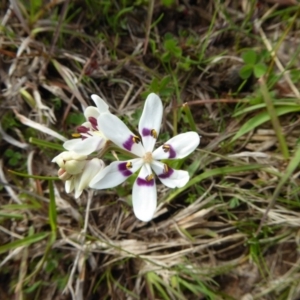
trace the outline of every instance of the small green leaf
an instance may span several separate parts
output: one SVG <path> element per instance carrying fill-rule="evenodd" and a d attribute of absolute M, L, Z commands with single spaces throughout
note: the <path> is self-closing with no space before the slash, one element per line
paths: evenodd
<path fill-rule="evenodd" d="M 169 83 L 171 81 L 171 77 L 170 76 L 166 76 L 163 78 L 162 79 L 159 84 L 160 89 L 162 89 L 166 87 Z"/>
<path fill-rule="evenodd" d="M 69 113 L 66 119 L 66 124 L 69 125 L 80 125 L 85 122 L 85 118 L 83 114 L 81 113 Z"/>
<path fill-rule="evenodd" d="M 18 162 L 18 159 L 14 158 L 16 157 L 11 157 L 13 158 L 10 158 L 8 162 L 10 166 L 16 166 Z"/>
<path fill-rule="evenodd" d="M 167 51 L 172 52 L 175 47 L 177 46 L 177 42 L 176 40 L 172 38 L 167 38 L 169 39 L 165 39 L 164 44 L 165 51 L 166 49 Z"/>
<path fill-rule="evenodd" d="M 252 74 L 253 70 L 253 66 L 251 65 L 246 65 L 242 67 L 239 72 L 240 77 L 245 80 L 246 79 L 248 79 Z"/>
<path fill-rule="evenodd" d="M 161 57 L 161 60 L 164 62 L 169 62 L 171 58 L 171 56 L 170 52 L 165 52 L 167 53 L 163 53 Z"/>
<path fill-rule="evenodd" d="M 11 149 L 7 149 L 4 153 L 5 156 L 8 157 L 13 157 L 14 155 L 14 151 Z"/>
<path fill-rule="evenodd" d="M 175 2 L 175 0 L 162 0 L 162 5 L 163 5 L 167 7 L 168 7 L 172 6 Z"/>
<path fill-rule="evenodd" d="M 153 78 L 153 79 L 150 85 L 150 88 L 152 92 L 156 92 L 156 94 L 159 90 L 159 83 L 157 78 Z"/>
<path fill-rule="evenodd" d="M 175 57 L 180 58 L 182 55 L 182 49 L 181 48 L 176 46 L 176 47 L 173 48 L 172 53 L 173 53 Z"/>
<path fill-rule="evenodd" d="M 257 55 L 255 51 L 251 49 L 247 51 L 242 54 L 242 58 L 246 64 L 254 65 L 256 63 L 257 59 Z"/>
<path fill-rule="evenodd" d="M 258 78 L 262 77 L 265 73 L 266 75 L 267 70 L 267 66 L 266 65 L 262 63 L 259 63 L 255 65 L 253 70 L 254 74 L 255 77 Z"/>

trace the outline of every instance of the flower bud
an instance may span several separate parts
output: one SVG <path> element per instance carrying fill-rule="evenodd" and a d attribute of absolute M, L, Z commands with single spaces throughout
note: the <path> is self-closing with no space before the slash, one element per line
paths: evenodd
<path fill-rule="evenodd" d="M 82 155 L 78 154 L 73 151 L 64 151 L 54 158 L 53 158 L 52 162 L 56 162 L 62 170 L 63 170 L 70 175 L 74 175 L 78 174 L 82 172 L 85 166 L 87 157 L 86 155 Z M 64 171 L 59 171 L 58 177 L 62 176 L 64 178 L 67 176 L 62 172 Z"/>
<path fill-rule="evenodd" d="M 58 177 L 63 181 L 69 180 L 72 176 L 72 175 L 66 172 L 67 171 L 61 168 L 58 170 Z"/>
<path fill-rule="evenodd" d="M 100 170 L 104 169 L 105 165 L 103 161 L 102 160 L 97 158 L 93 158 L 92 160 L 87 160 L 82 173 L 70 176 L 65 182 L 65 189 L 68 194 L 74 190 L 75 192 L 75 198 L 77 198 L 82 194 L 83 190 L 89 186 L 90 182 L 99 171 Z M 62 180 L 65 175 L 66 174 L 62 173 L 61 172 L 61 178 Z"/>

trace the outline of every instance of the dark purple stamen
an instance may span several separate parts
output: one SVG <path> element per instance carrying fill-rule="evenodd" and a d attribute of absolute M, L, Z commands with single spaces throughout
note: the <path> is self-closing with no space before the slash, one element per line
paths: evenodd
<path fill-rule="evenodd" d="M 87 134 L 91 135 L 89 133 L 90 129 L 86 127 L 81 125 L 82 126 L 77 127 L 77 132 L 80 133 L 81 135 L 82 140 L 86 139 L 87 137 L 81 134 L 86 134 Z"/>
<path fill-rule="evenodd" d="M 130 137 L 122 144 L 125 149 L 129 151 L 131 151 L 131 149 L 134 143 L 134 139 L 132 138 L 134 138 L 131 134 Z"/>
<path fill-rule="evenodd" d="M 94 130 L 98 130 L 97 125 L 98 127 L 97 119 L 93 117 L 89 117 L 88 119 L 92 126 Z"/>
<path fill-rule="evenodd" d="M 137 180 L 138 187 L 139 186 L 154 186 L 154 179 L 149 180 L 149 181 L 138 177 Z"/>
<path fill-rule="evenodd" d="M 90 129 L 84 126 L 78 126 L 77 128 L 77 132 L 81 134 L 82 133 L 88 133 L 88 132 Z"/>
<path fill-rule="evenodd" d="M 146 128 L 143 128 L 142 132 L 142 136 L 145 136 L 143 137 L 147 136 L 151 136 L 151 130 Z"/>
<path fill-rule="evenodd" d="M 168 167 L 168 171 L 163 173 L 159 175 L 158 176 L 158 177 L 163 179 L 168 178 L 173 174 L 174 170 L 172 168 Z"/>
<path fill-rule="evenodd" d="M 121 172 L 123 176 L 128 177 L 128 176 L 132 175 L 132 173 L 129 169 L 128 171 L 127 164 L 127 162 L 122 162 L 124 163 L 120 163 L 118 166 L 118 170 Z"/>

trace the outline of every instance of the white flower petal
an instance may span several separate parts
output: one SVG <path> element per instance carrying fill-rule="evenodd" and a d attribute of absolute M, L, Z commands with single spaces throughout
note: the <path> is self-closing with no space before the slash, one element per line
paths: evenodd
<path fill-rule="evenodd" d="M 81 126 L 88 128 L 88 129 L 92 129 L 92 124 L 88 121 L 86 122 L 85 122 L 80 126 L 78 127 L 83 127 Z"/>
<path fill-rule="evenodd" d="M 82 174 L 79 174 L 75 176 L 74 177 L 73 181 L 74 185 L 74 196 L 76 199 L 80 197 L 83 191 L 83 189 L 80 189 L 79 186 L 80 181 L 81 177 Z"/>
<path fill-rule="evenodd" d="M 122 183 L 142 166 L 143 162 L 142 159 L 134 159 L 127 161 L 117 161 L 113 162 L 102 171 L 99 172 L 91 181 L 89 187 L 96 189 L 100 189 L 111 188 L 116 186 Z M 131 164 L 130 168 L 127 166 Z"/>
<path fill-rule="evenodd" d="M 86 120 L 89 120 L 90 117 L 92 117 L 96 119 L 98 118 L 100 114 L 99 110 L 95 107 L 91 106 L 89 106 L 85 109 L 84 113 L 84 117 L 85 115 Z M 82 124 L 84 127 L 85 122 L 84 124 Z"/>
<path fill-rule="evenodd" d="M 82 190 L 89 186 L 89 185 L 91 181 L 95 176 L 97 174 L 102 170 L 103 170 L 105 166 L 104 162 L 100 159 L 96 158 L 92 158 L 94 159 L 87 161 L 82 173 L 80 177 L 79 183 L 77 189 Z"/>
<path fill-rule="evenodd" d="M 199 144 L 200 142 L 200 136 L 195 132 L 187 132 L 178 135 L 172 138 L 154 151 L 152 155 L 154 160 L 169 159 L 179 159 L 185 157 L 195 150 Z"/>
<path fill-rule="evenodd" d="M 97 119 L 99 128 L 108 140 L 110 140 L 118 146 L 140 157 L 144 155 L 145 151 L 143 145 L 139 142 L 134 142 L 135 135 L 131 132 L 128 128 L 119 118 L 114 115 L 110 114 L 103 114 Z"/>
<path fill-rule="evenodd" d="M 91 97 L 92 99 L 95 103 L 100 113 L 110 112 L 109 111 L 109 106 L 107 104 L 102 98 L 95 94 L 92 94 Z"/>
<path fill-rule="evenodd" d="M 144 164 L 142 167 L 138 177 L 133 186 L 132 195 L 132 201 L 134 213 L 137 218 L 142 221 L 147 222 L 152 219 L 156 209 L 157 205 L 157 194 L 155 181 L 156 180 L 152 179 L 148 181 L 144 179 L 149 175 L 147 169 Z"/>
<path fill-rule="evenodd" d="M 73 191 L 74 187 L 74 180 L 73 175 L 70 179 L 65 182 L 65 187 L 66 193 L 71 193 Z"/>
<path fill-rule="evenodd" d="M 84 160 L 88 157 L 84 155 L 79 155 L 79 154 L 73 151 L 63 151 L 52 160 L 52 162 L 58 162 L 58 158 L 62 159 L 63 160 Z"/>
<path fill-rule="evenodd" d="M 66 141 L 63 145 L 64 148 L 70 151 L 74 151 L 79 154 L 82 155 L 88 155 L 92 153 L 101 149 L 104 145 L 106 141 L 102 136 L 98 135 L 94 135 L 88 137 L 84 139 L 83 140 L 79 138 L 77 139 L 73 139 Z"/>
<path fill-rule="evenodd" d="M 151 165 L 152 168 L 157 175 L 161 182 L 165 185 L 170 188 L 174 188 L 178 187 L 179 188 L 185 186 L 187 182 L 188 182 L 190 177 L 188 172 L 183 170 L 176 170 L 169 167 L 167 165 L 157 161 L 154 161 Z"/>
<path fill-rule="evenodd" d="M 160 130 L 162 120 L 163 110 L 163 106 L 161 100 L 158 95 L 152 93 L 148 95 L 146 100 L 142 115 L 139 122 L 139 132 L 142 138 L 143 144 L 146 152 L 152 152 L 158 135 Z"/>

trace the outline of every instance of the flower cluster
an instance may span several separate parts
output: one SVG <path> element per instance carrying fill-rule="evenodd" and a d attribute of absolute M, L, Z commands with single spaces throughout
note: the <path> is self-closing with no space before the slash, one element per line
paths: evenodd
<path fill-rule="evenodd" d="M 118 117 L 110 113 L 107 105 L 98 95 L 91 95 L 97 107 L 87 107 L 84 114 L 87 121 L 77 128 L 77 138 L 64 142 L 64 148 L 69 150 L 60 154 L 53 159 L 60 167 L 58 174 L 61 179 L 66 181 L 65 186 L 67 192 L 75 191 L 75 197 L 79 197 L 84 188 L 102 189 L 111 188 L 121 184 L 130 176 L 140 170 L 133 186 L 132 193 L 133 211 L 138 219 L 146 222 L 152 219 L 156 209 L 157 203 L 156 177 L 165 185 L 170 188 L 183 187 L 189 180 L 188 171 L 172 169 L 164 160 L 170 160 L 184 158 L 196 149 L 200 142 L 200 136 L 195 132 L 188 132 L 177 135 L 156 149 L 154 149 L 161 125 L 163 113 L 163 106 L 159 97 L 152 92 L 147 98 L 138 128 L 139 136 L 135 135 Z M 106 168 L 101 158 L 106 151 L 111 142 L 134 158 L 124 161 L 113 161 Z M 92 157 L 95 152 L 97 157 Z"/>

